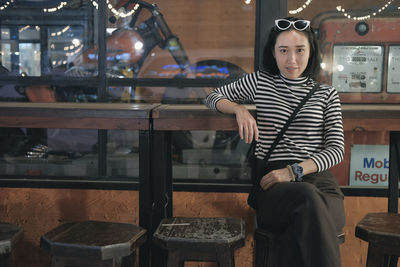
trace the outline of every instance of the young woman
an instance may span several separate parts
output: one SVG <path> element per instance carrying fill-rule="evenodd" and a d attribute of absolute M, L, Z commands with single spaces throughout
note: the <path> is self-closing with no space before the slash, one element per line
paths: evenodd
<path fill-rule="evenodd" d="M 309 21 L 298 18 L 290 17 L 276 20 L 264 49 L 263 69 L 250 74 L 235 82 L 213 90 L 205 100 L 206 106 L 224 113 L 236 114 L 240 137 L 247 143 L 257 140 L 255 155 L 262 170 L 249 196 L 249 204 L 256 209 L 259 227 L 275 232 L 279 235 L 276 242 L 273 255 L 276 266 L 283 267 L 336 267 L 341 266 L 337 235 L 344 225 L 345 219 L 343 197 L 335 178 L 328 169 L 342 161 L 344 152 L 344 139 L 340 101 L 336 90 L 330 86 L 317 84 L 314 78 L 319 72 L 320 60 L 317 42 Z M 267 161 L 263 160 L 277 136 L 294 110 L 316 84 L 317 89 L 298 112 L 284 134 L 271 153 Z M 243 105 L 237 104 L 238 100 L 249 100 L 256 103 L 257 122 Z"/>

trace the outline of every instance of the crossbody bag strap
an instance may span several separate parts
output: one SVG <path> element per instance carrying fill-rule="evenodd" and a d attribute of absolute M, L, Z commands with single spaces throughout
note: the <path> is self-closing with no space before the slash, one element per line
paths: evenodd
<path fill-rule="evenodd" d="M 281 140 L 284 134 L 288 128 L 290 124 L 296 116 L 299 111 L 304 105 L 315 91 L 319 88 L 320 83 L 316 83 L 313 87 L 303 99 L 292 113 L 279 133 L 270 148 L 263 160 L 264 163 L 268 163 L 267 162 L 270 156 L 280 140 Z"/>

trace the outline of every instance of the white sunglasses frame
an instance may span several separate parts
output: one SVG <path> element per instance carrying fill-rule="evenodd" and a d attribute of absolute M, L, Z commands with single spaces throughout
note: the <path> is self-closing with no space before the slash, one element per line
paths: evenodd
<path fill-rule="evenodd" d="M 290 21 L 286 19 L 279 19 L 275 20 L 275 27 L 279 28 L 278 29 L 283 31 L 289 29 L 292 25 L 295 30 L 302 31 L 307 30 L 305 29 L 310 28 L 310 21 L 308 20 L 302 20 Z M 297 28 L 295 25 L 296 21 L 297 22 L 300 21 L 306 22 L 306 27 L 305 27 L 302 29 Z M 289 23 L 289 26 L 285 28 L 280 27 L 279 24 L 280 21 L 284 21 Z"/>

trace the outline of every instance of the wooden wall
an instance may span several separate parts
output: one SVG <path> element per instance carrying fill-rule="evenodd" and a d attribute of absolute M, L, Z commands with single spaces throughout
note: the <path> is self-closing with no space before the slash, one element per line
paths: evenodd
<path fill-rule="evenodd" d="M 24 230 L 24 238 L 17 248 L 15 255 L 15 267 L 38 267 L 48 266 L 50 260 L 48 255 L 39 248 L 39 241 L 41 235 L 63 222 L 81 220 L 96 220 L 138 223 L 138 192 L 134 191 L 79 190 L 61 189 L 36 189 L 0 188 L 0 221 L 15 223 L 21 226 Z M 247 194 L 235 193 L 202 193 L 174 192 L 174 216 L 213 217 L 240 217 L 246 221 L 246 245 L 235 253 L 236 267 L 251 267 L 253 260 L 253 241 L 252 234 L 254 230 L 254 211 L 247 206 Z M 354 236 L 355 225 L 366 213 L 371 212 L 386 211 L 387 200 L 383 198 L 361 197 L 345 197 L 345 204 L 347 220 L 345 228 L 346 240 L 341 247 L 343 267 L 364 267 L 366 262 L 367 244 Z M 213 263 L 200 263 L 188 262 L 185 266 L 193 267 L 198 266 L 206 267 L 217 266 Z"/>

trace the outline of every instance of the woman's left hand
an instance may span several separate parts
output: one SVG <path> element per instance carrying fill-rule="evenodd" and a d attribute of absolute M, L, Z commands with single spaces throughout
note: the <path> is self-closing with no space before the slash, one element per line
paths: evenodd
<path fill-rule="evenodd" d="M 291 175 L 288 169 L 286 168 L 282 168 L 284 169 L 280 169 L 274 170 L 263 176 L 260 182 L 260 185 L 263 190 L 265 190 L 269 188 L 276 183 L 283 182 L 290 182 L 291 180 Z"/>

